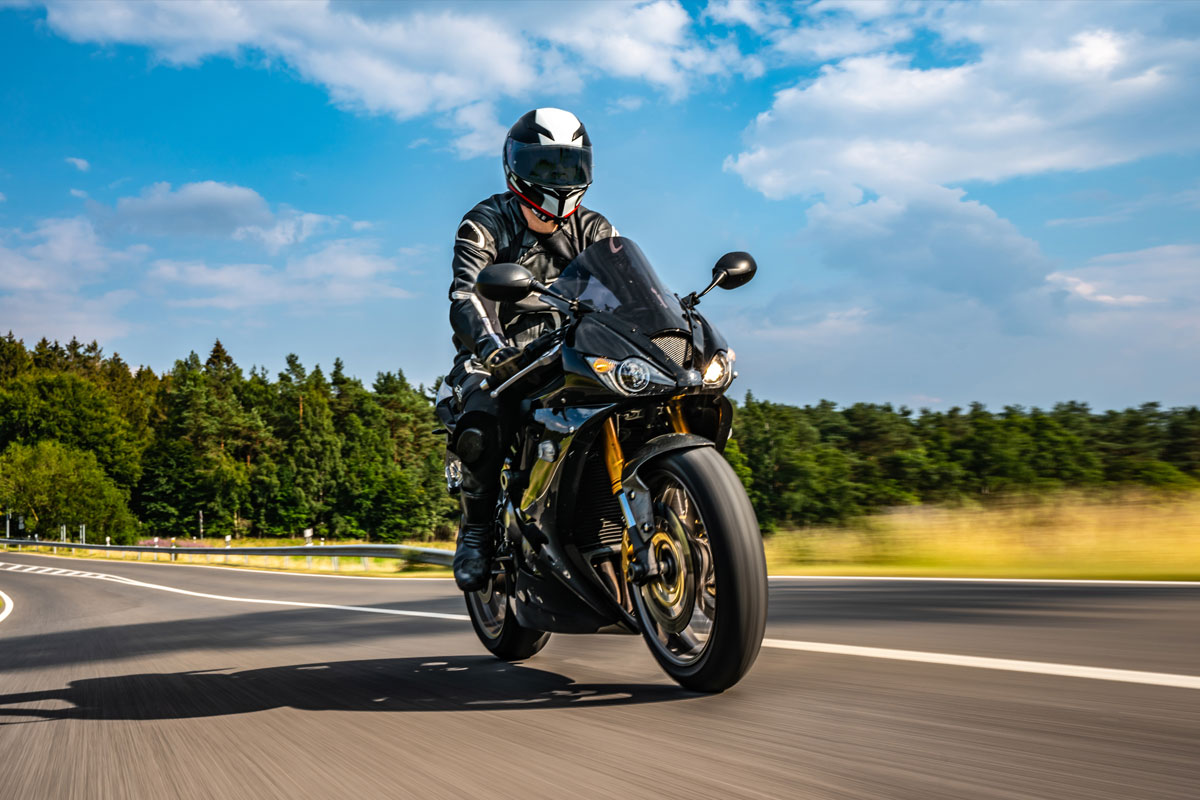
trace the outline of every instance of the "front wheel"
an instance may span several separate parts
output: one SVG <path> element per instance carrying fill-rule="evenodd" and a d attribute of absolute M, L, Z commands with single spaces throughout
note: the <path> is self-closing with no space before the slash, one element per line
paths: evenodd
<path fill-rule="evenodd" d="M 509 599 L 511 578 L 507 568 L 495 571 L 490 582 L 483 590 L 465 593 L 468 611 L 474 630 L 487 649 L 498 658 L 505 661 L 518 661 L 532 657 L 544 647 L 550 637 L 549 633 L 521 626 L 512 612 Z"/>
<path fill-rule="evenodd" d="M 661 572 L 641 586 L 630 587 L 643 635 L 659 665 L 681 686 L 700 692 L 721 692 L 738 682 L 755 661 L 764 635 L 767 606 L 767 577 L 761 534 L 746 492 L 730 466 L 714 448 L 706 447 L 668 453 L 647 465 L 644 479 L 653 497 L 655 527 L 650 543 Z"/>

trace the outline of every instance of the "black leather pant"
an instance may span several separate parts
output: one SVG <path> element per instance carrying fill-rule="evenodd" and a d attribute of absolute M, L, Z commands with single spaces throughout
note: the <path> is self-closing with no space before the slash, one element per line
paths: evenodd
<path fill-rule="evenodd" d="M 487 375 L 475 373 L 465 377 L 459 384 L 460 389 L 462 413 L 458 420 L 452 449 L 462 463 L 463 476 L 460 496 L 464 526 L 491 526 L 499 491 L 500 474 L 509 440 L 509 426 L 505 417 L 505 408 L 480 387 Z"/>

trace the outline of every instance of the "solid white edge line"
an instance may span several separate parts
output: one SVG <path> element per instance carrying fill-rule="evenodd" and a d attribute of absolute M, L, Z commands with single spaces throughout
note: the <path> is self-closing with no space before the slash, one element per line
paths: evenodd
<path fill-rule="evenodd" d="M 763 647 L 828 654 L 865 657 L 973 668 L 1100 680 L 1178 688 L 1200 689 L 1200 676 L 1185 675 L 1041 662 L 825 643 L 764 638 Z M 461 621 L 470 621 L 466 615 L 315 603 L 235 597 L 198 592 L 139 581 L 125 577 L 96 573 L 93 577 L 118 583 L 202 598 L 241 603 L 324 609 Z M 11 599 L 1 593 L 5 600 L 5 612 L 0 612 L 0 622 L 11 612 Z"/>
<path fill-rule="evenodd" d="M 986 583 L 1093 585 L 1124 585 L 1200 587 L 1200 581 L 1156 580 L 1088 579 L 1014 578 L 931 577 L 911 576 L 858 576 L 836 575 L 771 575 L 768 580 L 827 581 L 884 581 Z"/>
<path fill-rule="evenodd" d="M 3 607 L 0 611 L 0 622 L 3 622 L 12 612 L 14 608 L 14 604 L 10 596 L 0 590 L 0 601 L 3 601 Z"/>
<path fill-rule="evenodd" d="M 144 582 L 118 576 L 97 574 L 98 578 L 125 584 L 196 597 L 234 602 L 308 608 L 317 608 L 379 614 L 462 621 L 469 621 L 469 616 L 465 615 L 377 608 L 316 603 L 235 597 L 198 592 Z"/>
<path fill-rule="evenodd" d="M 1191 689 L 1200 689 L 1200 676 L 1174 674 L 995 658 L 824 643 L 773 639 L 763 639 L 763 647 L 837 655 L 875 658 L 1057 676 L 1091 679 Z"/>

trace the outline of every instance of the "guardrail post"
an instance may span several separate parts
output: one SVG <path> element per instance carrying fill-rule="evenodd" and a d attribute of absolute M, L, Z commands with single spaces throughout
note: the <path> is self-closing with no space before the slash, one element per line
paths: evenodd
<path fill-rule="evenodd" d="M 170 560 L 173 562 L 177 560 L 177 556 L 176 549 L 177 546 L 175 538 L 172 538 Z"/>
<path fill-rule="evenodd" d="M 225 535 L 225 549 L 228 550 L 230 549 L 231 535 Z M 229 555 L 227 552 L 224 556 L 224 563 L 229 563 Z"/>
<path fill-rule="evenodd" d="M 111 537 L 107 536 L 105 538 L 105 543 L 106 547 L 111 546 Z M 105 550 L 105 558 L 111 558 L 111 551 Z"/>
<path fill-rule="evenodd" d="M 368 562 L 367 557 L 361 557 L 361 562 L 364 573 L 365 572 L 369 571 Z"/>
<path fill-rule="evenodd" d="M 335 572 L 339 571 L 339 556 L 332 556 L 332 567 Z"/>

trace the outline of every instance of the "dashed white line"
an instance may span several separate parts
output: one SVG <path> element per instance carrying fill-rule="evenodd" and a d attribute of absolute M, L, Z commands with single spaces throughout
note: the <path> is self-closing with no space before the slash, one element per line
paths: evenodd
<path fill-rule="evenodd" d="M 146 561 L 114 559 L 115 563 L 131 566 L 145 567 L 183 568 L 234 571 L 290 577 L 313 578 L 317 579 L 326 578 L 344 580 L 375 581 L 453 581 L 453 577 L 439 577 L 408 575 L 401 576 L 337 574 L 298 572 L 282 569 L 258 569 L 232 563 L 226 564 L 200 564 L 150 560 Z M 29 553 L 39 558 L 52 558 L 78 561 L 80 557 L 55 555 L 44 553 Z M 310 556 L 321 558 L 331 558 L 335 556 L 320 553 L 319 549 Z M 230 551 L 234 556 L 238 555 L 236 548 Z M 171 552 L 164 548 L 161 553 Z"/>
<path fill-rule="evenodd" d="M 109 581 L 127 585 L 201 598 L 243 603 L 308 608 L 316 608 L 388 615 L 464 621 L 470 620 L 467 615 L 354 606 L 228 596 L 194 591 L 140 581 L 126 577 L 108 574 L 70 570 L 51 570 L 47 568 L 29 568 L 25 565 L 0 562 L 0 569 L 22 572 L 32 572 L 57 576 L 76 577 Z"/>

